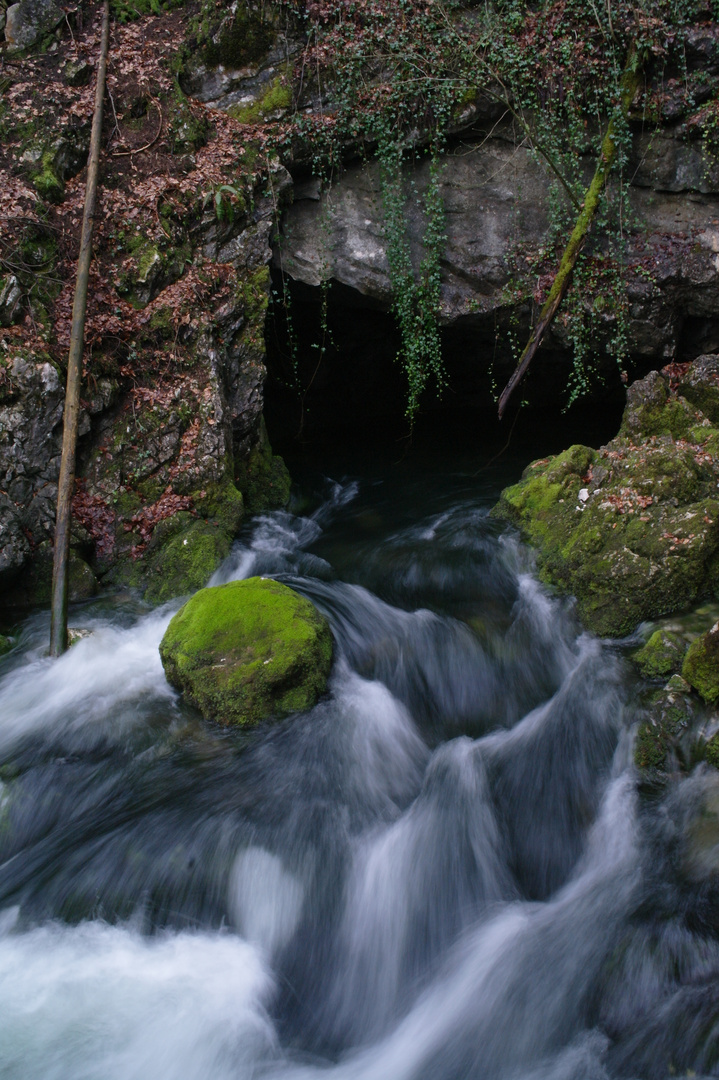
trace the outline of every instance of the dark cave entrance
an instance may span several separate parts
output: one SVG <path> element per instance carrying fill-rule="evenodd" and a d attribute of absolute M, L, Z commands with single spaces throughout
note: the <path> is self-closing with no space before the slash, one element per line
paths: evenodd
<path fill-rule="evenodd" d="M 266 324 L 267 378 L 265 389 L 265 416 L 271 443 L 277 452 L 294 457 L 301 449 L 318 451 L 349 447 L 373 449 L 441 440 L 482 447 L 487 455 L 499 452 L 511 436 L 512 446 L 530 458 L 561 450 L 576 441 L 598 446 L 610 440 L 619 428 L 626 392 L 616 365 L 610 358 L 600 367 L 592 396 L 566 409 L 567 382 L 572 363 L 566 351 L 549 349 L 540 356 L 503 423 L 497 420 L 495 399 L 514 368 L 509 326 L 482 315 L 464 318 L 442 332 L 443 354 L 448 384 L 440 396 L 429 386 L 411 432 L 405 414 L 406 382 L 397 356 L 401 342 L 392 314 L 349 287 L 333 281 L 324 290 L 282 277 L 273 269 L 272 296 Z M 525 331 L 521 324 L 514 337 L 521 339 Z"/>

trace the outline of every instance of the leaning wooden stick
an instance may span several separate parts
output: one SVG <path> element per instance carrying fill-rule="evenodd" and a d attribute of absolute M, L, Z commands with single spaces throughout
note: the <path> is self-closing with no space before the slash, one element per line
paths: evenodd
<path fill-rule="evenodd" d="M 85 200 L 68 359 L 67 383 L 65 400 L 62 451 L 58 488 L 53 570 L 50 651 L 53 656 L 61 655 L 67 648 L 68 567 L 71 521 L 71 506 L 75 475 L 75 466 L 88 283 L 92 252 L 93 221 L 98 183 L 98 168 L 101 144 L 103 109 L 109 35 L 109 0 L 104 1 L 100 51 L 97 75 L 95 104 L 88 161 Z"/>
<path fill-rule="evenodd" d="M 569 287 L 576 262 L 587 238 L 609 174 L 617 155 L 616 131 L 614 119 L 609 124 L 602 143 L 599 160 L 591 183 L 586 192 L 582 208 L 561 260 L 560 265 L 538 319 L 516 368 L 499 399 L 498 413 L 501 420 L 512 393 L 524 376 Z M 631 47 L 622 77 L 620 109 L 622 116 L 626 118 L 641 81 L 642 73 L 642 61 L 635 47 Z"/>

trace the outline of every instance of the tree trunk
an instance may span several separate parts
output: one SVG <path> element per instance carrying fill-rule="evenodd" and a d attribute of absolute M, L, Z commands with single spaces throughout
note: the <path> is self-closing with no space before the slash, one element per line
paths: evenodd
<path fill-rule="evenodd" d="M 74 484 L 85 320 L 89 274 L 92 252 L 93 219 L 97 192 L 106 69 L 109 34 L 109 0 L 105 0 L 103 16 L 94 110 L 87 170 L 85 201 L 69 349 L 66 394 L 65 398 L 62 451 L 58 488 L 53 570 L 50 654 L 57 657 L 67 649 L 68 571 L 72 497 Z"/>
<path fill-rule="evenodd" d="M 586 192 L 582 208 L 561 260 L 559 268 L 535 326 L 514 372 L 499 399 L 498 413 L 501 420 L 512 393 L 524 376 L 570 285 L 575 264 L 587 238 L 609 174 L 617 155 L 614 119 L 609 124 L 601 146 L 600 156 L 592 182 Z M 626 118 L 641 81 L 642 73 L 642 58 L 633 45 L 630 50 L 622 77 L 620 107 L 622 116 Z"/>

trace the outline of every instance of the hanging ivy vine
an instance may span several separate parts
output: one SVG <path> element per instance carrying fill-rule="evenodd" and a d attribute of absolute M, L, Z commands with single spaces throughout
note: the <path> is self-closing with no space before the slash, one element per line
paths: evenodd
<path fill-rule="evenodd" d="M 599 340 L 624 371 L 630 352 L 627 277 L 633 272 L 627 239 L 630 216 L 627 195 L 631 132 L 619 109 L 622 73 L 630 48 L 642 51 L 649 78 L 633 108 L 649 124 L 661 122 L 664 94 L 679 95 L 688 123 L 703 122 L 710 142 L 719 108 L 716 79 L 681 70 L 685 39 L 696 23 L 717 15 L 706 0 L 499 0 L 481 5 L 464 0 L 285 0 L 306 34 L 306 44 L 294 73 L 298 110 L 283 138 L 294 146 L 299 139 L 325 183 L 341 169 L 344 157 L 360 155 L 378 160 L 393 310 L 401 338 L 400 357 L 407 379 L 407 417 L 414 419 L 428 385 L 445 386 L 438 319 L 441 307 L 441 261 L 446 237 L 440 166 L 454 118 L 474 100 L 494 101 L 505 124 L 514 128 L 514 138 L 544 163 L 549 181 L 550 229 L 544 248 L 519 264 L 512 290 L 533 296 L 538 308 L 584 193 L 588 169 L 596 160 L 601 131 L 614 118 L 617 148 L 612 184 L 593 225 L 593 237 L 581 254 L 562 314 L 566 340 L 572 345 L 574 362 L 568 385 L 568 404 L 587 391 L 594 377 Z M 421 254 L 411 249 L 407 218 L 417 221 L 419 203 L 423 202 L 425 223 Z M 429 162 L 420 200 L 407 175 L 425 155 Z"/>

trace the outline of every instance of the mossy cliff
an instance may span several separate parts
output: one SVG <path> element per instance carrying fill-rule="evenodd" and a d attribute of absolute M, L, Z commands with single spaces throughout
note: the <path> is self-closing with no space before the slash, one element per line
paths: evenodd
<path fill-rule="evenodd" d="M 327 621 L 310 602 L 287 587 L 271 579 L 255 578 L 201 590 L 172 618 L 159 650 L 167 677 L 208 718 L 227 724 L 253 725 L 269 717 L 278 718 L 310 708 L 326 689 L 332 658 L 332 639 Z"/>
<path fill-rule="evenodd" d="M 290 184 L 289 174 L 242 124 L 185 96 L 176 78 L 197 35 L 210 61 L 247 22 L 242 4 L 233 18 L 211 11 L 206 27 L 194 7 L 152 3 L 153 30 L 139 60 L 135 27 L 123 25 L 151 11 L 144 2 L 131 9 L 116 3 L 112 39 L 113 55 L 138 74 L 118 79 L 111 70 L 108 86 L 114 104 L 104 130 L 103 211 L 96 220 L 73 516 L 73 600 L 89 596 L 99 585 L 130 586 L 155 603 L 201 588 L 228 552 L 245 514 L 286 503 L 290 478 L 281 460 L 272 454 L 262 420 L 265 367 L 264 328 L 269 291 L 270 238 Z M 72 223 L 80 220 L 92 101 L 91 69 L 80 77 L 68 62 L 79 51 L 91 57 L 94 9 L 74 31 L 77 49 L 64 22 L 48 51 L 38 41 L 22 58 L 22 80 L 13 74 L 0 86 L 0 173 L 18 201 L 12 214 L 0 223 L 3 258 L 13 270 L 0 276 L 0 528 L 0 591 L 7 603 L 46 603 L 62 425 L 65 370 L 79 232 Z M 278 32 L 271 18 L 256 41 L 259 66 Z M 248 103 L 268 97 L 263 79 L 247 91 Z M 36 104 L 39 86 L 44 100 L 41 121 Z"/>
<path fill-rule="evenodd" d="M 557 456 L 532 462 L 518 484 L 504 490 L 492 514 L 514 523 L 537 550 L 541 578 L 576 595 L 579 615 L 587 628 L 606 637 L 627 635 L 642 621 L 687 608 L 704 596 L 713 595 L 719 587 L 719 430 L 695 402 L 702 402 L 710 414 L 717 380 L 717 357 L 703 357 L 673 376 L 653 372 L 630 388 L 619 436 L 598 450 L 577 444 Z"/>

